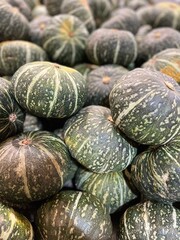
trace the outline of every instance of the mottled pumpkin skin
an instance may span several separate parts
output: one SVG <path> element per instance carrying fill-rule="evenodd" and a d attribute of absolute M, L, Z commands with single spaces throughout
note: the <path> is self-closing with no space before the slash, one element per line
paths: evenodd
<path fill-rule="evenodd" d="M 136 154 L 137 150 L 119 131 L 115 126 L 112 121 L 110 109 L 102 106 L 91 105 L 86 107 L 82 108 L 78 113 L 67 120 L 64 126 L 64 139 L 67 146 L 72 156 L 82 165 L 86 168 L 93 172 L 102 173 L 116 171 L 121 171 L 127 167 L 132 161 Z"/>
<path fill-rule="evenodd" d="M 0 230 L 0 239 L 4 239 L 23 240 L 32 240 L 34 239 L 34 235 L 32 226 L 30 222 L 22 215 L 18 213 L 12 209 L 1 203 L 0 204 L 0 215 L 1 219 Z"/>
<path fill-rule="evenodd" d="M 1 0 L 0 5 L 0 10 L 1 8 L 0 15 L 0 23 L 1 21 L 0 28 L 0 41 L 11 40 L 27 39 L 28 37 L 29 31 L 29 27 L 27 18 L 22 14 L 20 12 L 18 8 L 14 7 L 5 1 L 3 0 Z"/>
<path fill-rule="evenodd" d="M 30 21 L 32 18 L 32 14 L 30 6 L 24 1 L 20 0 L 8 0 L 6 1 L 14 7 L 17 7 L 22 14 Z"/>
<path fill-rule="evenodd" d="M 137 46 L 135 38 L 133 34 L 128 31 L 113 29 L 105 29 L 101 28 L 96 30 L 91 34 L 87 40 L 86 49 L 86 54 L 90 62 L 98 65 L 111 64 L 116 64 L 124 66 L 127 66 L 135 60 L 137 55 Z"/>
<path fill-rule="evenodd" d="M 126 181 L 125 180 L 122 172 L 114 172 L 102 174 L 95 173 L 79 168 L 75 176 L 75 182 L 76 188 L 80 190 L 89 192 L 91 193 L 101 200 L 101 201 L 106 207 L 109 213 L 111 214 L 113 213 L 126 203 L 135 198 L 136 196 L 129 187 Z"/>
<path fill-rule="evenodd" d="M 72 160 L 67 148 L 63 141 L 56 135 L 46 131 L 33 131 L 20 134 L 10 138 L 0 144 L 0 169 L 1 173 L 0 178 L 0 198 L 6 201 L 16 203 L 26 203 L 41 200 L 51 196 L 56 193 L 62 188 L 64 183 L 69 177 L 74 168 Z M 71 172 L 69 166 L 71 164 Z"/>
<path fill-rule="evenodd" d="M 15 135 L 23 131 L 23 125 L 25 118 L 25 113 L 15 99 L 11 89 L 11 82 L 3 78 L 0 78 L 0 142 L 6 139 L 11 136 Z"/>
<path fill-rule="evenodd" d="M 176 81 L 168 76 L 159 72 L 146 69 L 137 68 L 122 76 L 120 80 L 113 88 L 110 94 L 110 107 L 115 125 L 130 138 L 139 143 L 149 145 L 156 145 L 163 144 L 171 140 L 175 136 L 177 135 L 180 130 L 180 99 L 179 97 L 180 87 Z"/>
<path fill-rule="evenodd" d="M 21 40 L 14 40 L 10 41 L 6 41 L 0 42 L 0 75 L 2 76 L 4 75 L 11 76 L 23 65 L 29 62 L 38 61 L 47 61 L 48 59 L 46 52 L 39 46 L 30 42 Z"/>
<path fill-rule="evenodd" d="M 112 232 L 112 225 L 110 217 L 105 208 L 98 198 L 89 193 L 76 191 L 62 191 L 55 196 L 55 197 L 44 204 L 38 209 L 36 218 L 37 234 L 36 233 L 37 240 L 47 240 L 52 239 L 67 240 L 71 239 L 94 240 L 111 240 Z"/>
<path fill-rule="evenodd" d="M 13 76 L 12 81 L 12 85 L 14 94 L 16 99 L 20 104 L 26 110 L 33 115 L 41 117 L 50 118 L 61 118 L 68 117 L 77 112 L 84 105 L 86 98 L 86 83 L 84 78 L 79 72 L 74 69 L 50 62 L 39 61 L 37 62 L 27 63 L 18 69 Z"/>
<path fill-rule="evenodd" d="M 121 218 L 119 226 L 117 240 L 127 240 L 131 239 L 136 240 L 152 240 L 156 239 L 161 240 L 179 240 L 180 218 L 180 211 L 169 204 L 158 203 L 154 203 L 149 201 L 137 204 L 127 209 Z"/>
<path fill-rule="evenodd" d="M 52 16 L 60 14 L 60 9 L 61 5 L 64 0 L 44 0 L 44 3 L 47 9 L 49 14 Z"/>
<path fill-rule="evenodd" d="M 161 72 L 171 77 L 177 81 L 180 85 L 180 49 L 172 48 L 168 49 L 166 49 L 156 54 L 150 59 L 142 65 L 143 68 L 147 68 L 152 70 L 156 70 Z"/>
<path fill-rule="evenodd" d="M 160 146 L 156 148 L 151 147 L 147 150 L 138 155 L 133 161 L 131 167 L 131 173 L 132 179 L 135 185 L 142 194 L 146 196 L 146 198 L 153 200 L 164 202 L 176 202 L 180 201 L 180 179 L 179 175 L 180 169 L 180 134 L 177 136 L 167 144 Z"/>
<path fill-rule="evenodd" d="M 90 72 L 98 67 L 97 65 L 89 63 L 81 63 L 74 66 L 74 68 L 78 71 L 86 78 L 87 78 L 87 76 Z"/>

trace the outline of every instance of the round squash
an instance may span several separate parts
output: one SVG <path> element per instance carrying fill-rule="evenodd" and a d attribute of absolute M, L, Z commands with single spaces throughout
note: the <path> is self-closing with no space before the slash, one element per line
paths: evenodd
<path fill-rule="evenodd" d="M 89 63 L 80 63 L 82 64 L 78 64 L 73 67 L 82 74 L 85 78 L 86 79 L 88 74 L 93 70 L 97 68 L 99 66 Z"/>
<path fill-rule="evenodd" d="M 146 69 L 136 68 L 121 77 L 117 84 L 115 84 L 110 94 L 110 107 L 115 125 L 130 138 L 139 143 L 149 145 L 156 145 L 163 144 L 171 140 L 175 136 L 177 135 L 180 130 L 180 99 L 179 95 L 180 91 L 180 87 L 176 81 L 170 77 L 160 72 Z"/>
<path fill-rule="evenodd" d="M 10 202 L 17 203 L 27 203 L 42 200 L 53 195 L 59 191 L 67 180 L 70 179 L 72 172 L 75 169 L 70 155 L 66 146 L 62 140 L 53 133 L 45 131 L 33 131 L 20 134 L 10 138 L 0 144 L 0 167 L 1 171 L 0 180 L 0 199 Z"/>
<path fill-rule="evenodd" d="M 0 78 L 0 142 L 6 139 L 11 136 L 15 135 L 18 133 L 23 131 L 23 125 L 25 118 L 25 113 L 20 106 L 16 101 L 13 94 L 11 90 L 11 82 L 3 78 Z"/>
<path fill-rule="evenodd" d="M 149 201 L 145 201 L 147 202 L 137 204 L 133 206 L 128 208 L 124 213 L 120 220 L 120 223 L 118 229 L 117 240 L 129 240 L 131 239 L 136 240 L 165 240 L 163 239 L 172 240 L 179 240 L 180 218 L 180 211 L 169 204 L 158 203 L 154 203 Z"/>
<path fill-rule="evenodd" d="M 35 224 L 36 222 L 37 229 L 36 240 L 47 240 L 52 239 L 67 240 L 71 239 L 94 240 L 111 240 L 112 232 L 112 225 L 111 221 L 110 216 L 107 212 L 103 204 L 96 197 L 89 193 L 71 190 L 63 191 L 54 196 L 54 198 L 45 203 L 38 209 Z"/>
<path fill-rule="evenodd" d="M 5 205 L 1 203 L 0 204 L 0 215 L 1 219 L 0 224 L 0 239 L 5 240 L 5 239 L 10 240 L 10 239 L 13 240 L 17 239 L 20 240 L 32 240 L 34 239 L 34 235 L 32 226 L 28 219 L 21 214 L 13 210 L 13 208 L 8 207 Z"/>
<path fill-rule="evenodd" d="M 64 0 L 44 0 L 44 3 L 47 9 L 49 14 L 52 16 L 60 14 L 60 7 L 62 3 Z"/>
<path fill-rule="evenodd" d="M 26 110 L 33 115 L 41 117 L 50 118 L 62 118 L 70 116 L 76 112 L 81 109 L 85 102 L 86 98 L 86 83 L 84 78 L 79 72 L 72 68 L 66 67 L 55 63 L 49 62 L 40 61 L 36 62 L 28 63 L 19 68 L 15 73 L 12 78 L 12 84 L 14 95 L 16 99 L 20 104 Z"/>
<path fill-rule="evenodd" d="M 102 106 L 91 105 L 83 108 L 75 115 L 70 118 L 65 122 L 64 129 L 64 140 L 72 156 L 83 166 L 91 171 L 99 173 L 111 172 L 124 170 L 132 161 L 136 154 L 137 150 L 132 143 L 127 140 L 115 126 L 112 120 L 110 109 Z"/>
<path fill-rule="evenodd" d="M 17 7 L 19 10 L 28 20 L 29 22 L 32 18 L 32 14 L 30 6 L 24 1 L 20 0 L 5 0 L 14 7 Z"/>
<path fill-rule="evenodd" d="M 13 40 L 11 41 L 6 41 L 0 42 L 0 75 L 2 76 L 4 75 L 11 76 L 23 65 L 29 62 L 38 61 L 44 61 L 48 60 L 48 58 L 46 52 L 39 46 L 30 42 L 21 40 Z"/>

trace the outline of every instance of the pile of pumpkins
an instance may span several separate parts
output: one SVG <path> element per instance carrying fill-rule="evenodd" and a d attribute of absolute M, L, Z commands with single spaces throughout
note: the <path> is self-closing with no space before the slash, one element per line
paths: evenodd
<path fill-rule="evenodd" d="M 0 181 L 0 240 L 73 240 L 77 239 L 88 240 L 180 240 L 180 67 L 180 5 L 179 1 L 133 0 L 0 0 Z"/>

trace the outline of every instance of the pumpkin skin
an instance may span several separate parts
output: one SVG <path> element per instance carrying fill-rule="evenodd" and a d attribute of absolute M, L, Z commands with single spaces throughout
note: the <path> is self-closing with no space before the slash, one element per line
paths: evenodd
<path fill-rule="evenodd" d="M 33 235 L 34 237 L 33 229 L 31 223 L 21 214 L 13 210 L 13 208 L 8 207 L 5 205 L 1 203 L 0 204 L 0 214 L 1 218 L 0 229 L 0 239 L 10 239 L 17 240 L 15 239 L 22 240 L 32 240 L 34 239 Z"/>
<path fill-rule="evenodd" d="M 36 6 L 35 7 L 32 11 L 32 15 L 34 19 L 40 16 L 49 16 L 48 10 L 47 9 L 45 5 L 41 4 L 40 4 Z"/>
<path fill-rule="evenodd" d="M 126 67 L 127 66 L 135 60 L 137 55 L 137 46 L 134 35 L 128 31 L 113 29 L 103 29 L 99 28 L 92 33 L 87 40 L 86 49 L 86 54 L 88 58 L 91 63 L 99 65 L 112 64 L 116 64 L 121 65 Z M 126 56 L 126 58 L 123 57 Z"/>
<path fill-rule="evenodd" d="M 86 83 L 84 78 L 79 72 L 72 68 L 66 67 L 55 63 L 40 61 L 42 62 L 37 62 L 27 63 L 18 69 L 15 73 L 12 78 L 12 84 L 14 95 L 16 99 L 20 104 L 26 110 L 33 115 L 41 117 L 50 118 L 62 118 L 70 116 L 79 110 L 84 105 L 86 98 Z"/>
<path fill-rule="evenodd" d="M 64 0 L 44 0 L 44 3 L 47 9 L 49 14 L 52 16 L 60 14 L 60 7 L 62 3 Z"/>
<path fill-rule="evenodd" d="M 8 0 L 6 1 L 14 7 L 17 7 L 24 16 L 30 21 L 32 18 L 31 8 L 29 6 L 25 1 L 19 0 Z"/>
<path fill-rule="evenodd" d="M 143 68 L 147 68 L 152 70 L 156 70 L 161 72 L 171 77 L 177 81 L 180 85 L 180 49 L 172 48 L 168 49 L 166 49 L 156 54 L 150 59 L 142 65 Z"/>
<path fill-rule="evenodd" d="M 180 88 L 177 82 L 170 77 L 160 72 L 147 69 L 137 68 L 122 76 L 118 83 L 114 85 L 109 98 L 112 117 L 116 126 L 118 126 L 121 131 L 130 138 L 141 144 L 150 145 L 159 145 L 167 142 L 177 135 L 180 129 L 180 100 L 179 96 Z"/>
<path fill-rule="evenodd" d="M 0 43 L 0 57 L 1 55 L 0 62 L 0 75 L 2 76 L 4 75 L 11 76 L 23 65 L 29 62 L 38 61 L 47 61 L 48 59 L 46 52 L 39 46 L 30 42 L 21 40 L 13 40 L 11 41 L 5 41 Z"/>
<path fill-rule="evenodd" d="M 89 170 L 98 173 L 106 173 L 114 171 L 121 171 L 125 169 L 132 161 L 136 154 L 137 150 L 119 131 L 114 125 L 112 121 L 110 109 L 102 106 L 91 105 L 83 108 L 75 115 L 70 118 L 65 122 L 64 128 L 64 140 L 73 158 L 74 158 L 82 165 Z"/>
<path fill-rule="evenodd" d="M 70 190 L 62 191 L 59 193 L 52 199 L 45 203 L 38 209 L 35 223 L 37 227 L 37 240 L 59 239 L 60 240 L 78 239 L 87 240 L 111 240 L 112 232 L 112 225 L 111 221 L 110 216 L 107 212 L 104 206 L 96 197 L 89 193 Z"/>
<path fill-rule="evenodd" d="M 118 234 L 117 239 L 120 240 L 127 240 L 131 239 L 138 240 L 152 240 L 156 239 L 161 240 L 179 240 L 180 216 L 180 211 L 169 204 L 158 203 L 154 203 L 149 201 L 145 201 L 147 202 L 137 204 L 127 209 L 121 218 L 118 230 Z"/>
<path fill-rule="evenodd" d="M 85 78 L 86 79 L 88 74 L 93 70 L 97 68 L 98 66 L 93 64 L 87 63 L 80 63 L 82 64 L 78 64 L 74 66 L 74 70 L 75 69 L 81 73 Z"/>
<path fill-rule="evenodd" d="M 84 61 L 85 57 L 85 46 L 86 40 L 89 34 L 86 28 L 82 22 L 76 17 L 72 15 L 68 14 L 61 14 L 52 18 L 50 22 L 47 23 L 46 27 L 43 32 L 42 37 L 42 45 L 52 61 L 68 66 L 73 66 L 79 63 Z"/>
<path fill-rule="evenodd" d="M 180 188 L 179 190 L 180 182 L 179 174 L 180 168 L 180 135 L 179 135 L 168 143 L 164 145 L 160 146 L 156 148 L 152 147 L 136 156 L 132 163 L 131 168 L 131 173 L 132 179 L 134 183 L 137 188 L 147 199 L 159 201 L 164 202 L 176 202 L 180 201 Z"/>
<path fill-rule="evenodd" d="M 54 134 L 46 131 L 33 131 L 20 134 L 10 138 L 0 144 L 0 169 L 1 173 L 0 178 L 0 199 L 12 203 L 27 203 L 42 200 L 55 194 L 62 188 L 64 183 L 69 179 L 74 169 L 73 162 L 66 146 L 62 140 Z M 6 150 L 10 149 L 10 153 Z"/>
<path fill-rule="evenodd" d="M 75 178 L 75 182 L 76 188 L 80 190 L 89 192 L 91 193 L 101 200 L 101 201 L 105 206 L 110 214 L 114 213 L 117 210 L 126 203 L 135 198 L 136 196 L 129 187 L 124 178 L 122 172 L 113 172 L 102 174 L 94 173 L 81 168 L 79 168 L 76 173 Z"/>
<path fill-rule="evenodd" d="M 24 15 L 20 13 L 20 11 L 16 8 L 12 6 L 8 3 L 6 1 L 2 0 L 0 3 L 0 9 L 1 7 L 0 16 L 0 23 L 1 21 L 0 28 L 0 41 L 10 40 L 14 40 L 27 39 L 28 37 L 29 32 L 29 28 L 28 21 Z"/>
<path fill-rule="evenodd" d="M 25 118 L 25 113 L 20 106 L 16 101 L 13 94 L 11 90 L 11 82 L 3 78 L 0 78 L 0 142 L 6 139 L 11 136 L 15 135 L 23 131 L 23 125 Z"/>

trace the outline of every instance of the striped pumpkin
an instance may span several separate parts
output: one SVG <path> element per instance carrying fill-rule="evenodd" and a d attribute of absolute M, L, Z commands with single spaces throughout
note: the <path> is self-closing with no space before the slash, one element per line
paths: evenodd
<path fill-rule="evenodd" d="M 98 67 L 99 66 L 89 63 L 80 63 L 82 64 L 78 64 L 73 67 L 78 71 L 86 78 L 87 78 L 87 76 L 90 72 Z"/>
<path fill-rule="evenodd" d="M 91 193 L 101 200 L 101 201 L 105 206 L 110 214 L 114 213 L 116 211 L 122 206 L 127 203 L 131 200 L 135 198 L 136 196 L 129 187 L 127 182 L 126 182 L 122 172 L 118 171 L 119 172 L 113 172 L 102 174 L 95 173 L 79 168 L 80 169 L 76 172 L 75 179 L 75 184 L 77 189 Z"/>
<path fill-rule="evenodd" d="M 1 203 L 0 204 L 0 239 L 5 240 L 13 240 L 17 239 L 20 240 L 32 240 L 34 239 L 34 235 L 32 226 L 30 222 L 21 214 L 20 214 L 17 212 L 12 208 L 10 208 L 5 205 Z"/>
<path fill-rule="evenodd" d="M 152 70 L 156 70 L 161 72 L 171 77 L 177 81 L 180 85 L 180 49 L 172 48 L 168 49 L 166 49 L 156 54 L 150 59 L 142 65 L 143 68 L 147 68 Z"/>
<path fill-rule="evenodd" d="M 62 191 L 56 195 L 49 201 L 45 203 L 38 209 L 37 214 L 35 221 L 37 229 L 36 240 L 43 240 L 56 239 L 63 240 L 77 239 L 88 240 L 111 240 L 112 232 L 112 225 L 111 221 L 110 216 L 107 212 L 104 206 L 96 197 L 89 193 L 77 191 L 69 190 L 67 191 Z"/>
<path fill-rule="evenodd" d="M 29 62 L 38 61 L 44 61 L 48 60 L 48 58 L 46 52 L 39 46 L 30 42 L 21 40 L 13 40 L 11 41 L 4 41 L 0 43 L 0 75 L 2 76 L 4 75 L 11 76 L 23 65 Z"/>
<path fill-rule="evenodd" d="M 53 195 L 59 191 L 67 180 L 69 180 L 73 173 L 76 169 L 66 146 L 62 140 L 53 133 L 45 131 L 33 131 L 20 134 L 10 138 L 0 144 L 0 169 L 1 173 L 0 178 L 0 199 L 11 203 L 27 203 L 42 200 Z"/>
<path fill-rule="evenodd" d="M 179 240 L 180 218 L 180 210 L 176 209 L 171 205 L 160 203 L 154 203 L 149 201 L 145 201 L 147 202 L 137 204 L 133 206 L 128 208 L 120 219 L 120 223 L 118 229 L 118 233 L 117 240 L 131 240 L 129 239 L 138 240 L 161 240 L 165 239 L 170 240 Z"/>
<path fill-rule="evenodd" d="M 176 81 L 168 76 L 159 72 L 141 68 L 137 68 L 122 76 L 120 80 L 113 88 L 110 94 L 110 107 L 115 125 L 119 127 L 128 137 L 141 144 L 154 145 L 164 144 L 169 141 L 175 136 L 177 135 L 180 130 L 180 99 L 179 97 L 180 87 Z"/>
<path fill-rule="evenodd" d="M 11 136 L 23 131 L 23 125 L 25 118 L 25 113 L 16 101 L 13 94 L 11 90 L 11 82 L 3 78 L 0 78 L 0 142 L 6 139 Z"/>
<path fill-rule="evenodd" d="M 15 73 L 12 78 L 12 84 L 14 95 L 16 99 L 20 104 L 26 110 L 33 115 L 41 117 L 50 118 L 62 118 L 67 117 L 77 112 L 84 105 L 86 97 L 86 84 L 85 80 L 81 74 L 77 71 L 75 69 L 56 64 L 57 63 L 39 61 L 37 62 L 27 63 L 18 69 Z"/>
<path fill-rule="evenodd" d="M 14 7 L 17 7 L 19 10 L 28 20 L 29 22 L 32 18 L 32 14 L 30 6 L 24 1 L 20 0 L 5 0 Z"/>
<path fill-rule="evenodd" d="M 64 139 L 67 146 L 72 156 L 83 166 L 91 171 L 98 173 L 104 173 L 117 171 L 121 171 L 127 167 L 132 161 L 136 154 L 136 149 L 121 133 L 116 127 L 112 119 L 110 109 L 102 106 L 92 105 L 83 108 L 75 115 L 68 119 L 65 124 L 64 129 Z"/>

